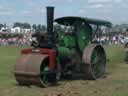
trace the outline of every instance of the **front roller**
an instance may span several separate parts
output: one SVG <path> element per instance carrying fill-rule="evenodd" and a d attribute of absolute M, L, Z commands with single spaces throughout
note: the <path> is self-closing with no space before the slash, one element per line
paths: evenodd
<path fill-rule="evenodd" d="M 45 55 L 37 53 L 32 53 L 28 54 L 23 54 L 18 58 L 17 63 L 15 69 L 15 74 L 16 82 L 17 80 L 18 84 L 23 85 L 34 85 L 46 87 L 50 85 L 52 85 L 56 83 L 57 79 L 57 72 L 53 71 L 51 73 L 49 66 L 49 56 L 47 55 Z"/>
<path fill-rule="evenodd" d="M 105 71 L 106 67 L 106 55 L 104 49 L 101 45 L 93 44 L 90 45 L 86 48 L 85 49 L 83 53 L 83 59 L 82 57 L 84 65 L 85 66 L 83 70 L 84 70 L 85 74 L 85 78 L 88 79 L 95 80 L 100 78 L 104 76 Z"/>

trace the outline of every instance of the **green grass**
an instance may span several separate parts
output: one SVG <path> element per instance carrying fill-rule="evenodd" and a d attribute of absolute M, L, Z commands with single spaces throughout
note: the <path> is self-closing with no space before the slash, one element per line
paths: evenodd
<path fill-rule="evenodd" d="M 111 46 L 104 46 L 104 47 L 106 51 L 108 61 L 107 64 L 108 64 L 110 69 L 114 70 L 113 73 L 109 74 L 108 77 L 103 79 L 99 81 L 89 81 L 85 80 L 71 81 L 68 82 L 68 81 L 63 82 L 58 86 L 47 88 L 42 88 L 34 87 L 32 86 L 31 88 L 18 86 L 17 87 L 16 82 L 14 76 L 14 65 L 15 67 L 17 57 L 20 55 L 20 50 L 27 47 L 0 47 L 0 96 L 58 96 L 60 95 L 46 95 L 49 94 L 65 94 L 60 96 L 127 96 L 128 94 L 127 90 L 128 88 L 128 83 L 127 68 L 128 68 L 127 64 L 124 64 L 123 63 L 124 54 L 124 50 L 122 46 L 114 45 Z M 119 66 L 117 68 L 114 66 L 122 64 L 124 65 Z M 127 74 L 124 74 L 125 73 Z"/>
<path fill-rule="evenodd" d="M 0 47 L 0 77 L 1 75 L 0 80 L 0 85 L 11 85 L 12 82 L 14 85 L 15 80 L 14 82 L 14 75 L 13 77 L 14 71 L 14 65 L 15 67 L 17 57 L 20 55 L 20 50 L 24 48 L 25 47 L 16 47 L 10 46 L 12 47 Z"/>
<path fill-rule="evenodd" d="M 15 64 L 16 64 L 16 60 L 17 58 L 20 54 L 20 50 L 24 48 L 25 47 L 16 47 L 10 46 L 12 47 L 0 47 L 0 76 L 2 76 L 2 78 L 0 78 L 0 85 L 6 84 L 8 83 L 9 85 L 12 81 L 14 83 L 13 73 Z M 123 62 L 124 58 L 124 49 L 120 46 L 114 45 L 112 46 L 105 46 L 105 49 L 108 61 L 107 64 L 111 66 L 110 67 L 115 65 L 116 64 L 123 63 L 124 61 Z M 8 80 L 8 82 L 5 81 Z"/>
<path fill-rule="evenodd" d="M 106 52 L 107 58 L 107 64 L 111 67 L 116 65 L 117 64 L 123 63 L 124 62 L 124 58 L 125 52 L 124 53 L 125 48 L 124 50 L 123 46 L 117 45 L 110 45 L 108 46 L 104 46 Z"/>

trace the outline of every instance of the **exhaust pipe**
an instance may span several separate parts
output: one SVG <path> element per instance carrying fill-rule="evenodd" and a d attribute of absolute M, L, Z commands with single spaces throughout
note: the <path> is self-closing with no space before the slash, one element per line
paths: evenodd
<path fill-rule="evenodd" d="M 54 48 L 55 46 L 55 36 L 53 30 L 54 14 L 54 7 L 50 6 L 48 6 L 47 9 L 47 28 L 48 40 L 48 44 L 49 48 Z"/>

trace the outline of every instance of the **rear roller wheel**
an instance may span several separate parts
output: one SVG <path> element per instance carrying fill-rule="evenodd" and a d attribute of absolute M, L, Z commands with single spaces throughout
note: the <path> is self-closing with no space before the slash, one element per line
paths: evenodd
<path fill-rule="evenodd" d="M 98 79 L 104 76 L 105 71 L 106 67 L 106 55 L 104 49 L 101 45 L 91 45 L 86 48 L 85 49 L 83 55 L 83 61 L 85 66 L 84 69 L 85 75 L 86 77 L 84 78 L 88 79 L 92 79 L 93 80 Z"/>

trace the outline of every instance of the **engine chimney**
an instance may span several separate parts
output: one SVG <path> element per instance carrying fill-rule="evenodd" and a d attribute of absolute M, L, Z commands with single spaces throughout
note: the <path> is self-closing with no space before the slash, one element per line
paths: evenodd
<path fill-rule="evenodd" d="M 48 7 L 47 8 L 47 27 L 48 41 L 48 46 L 51 48 L 55 47 L 55 43 L 54 40 L 55 42 L 55 38 L 54 35 L 55 37 L 53 30 L 54 14 L 54 7 L 50 6 Z"/>

